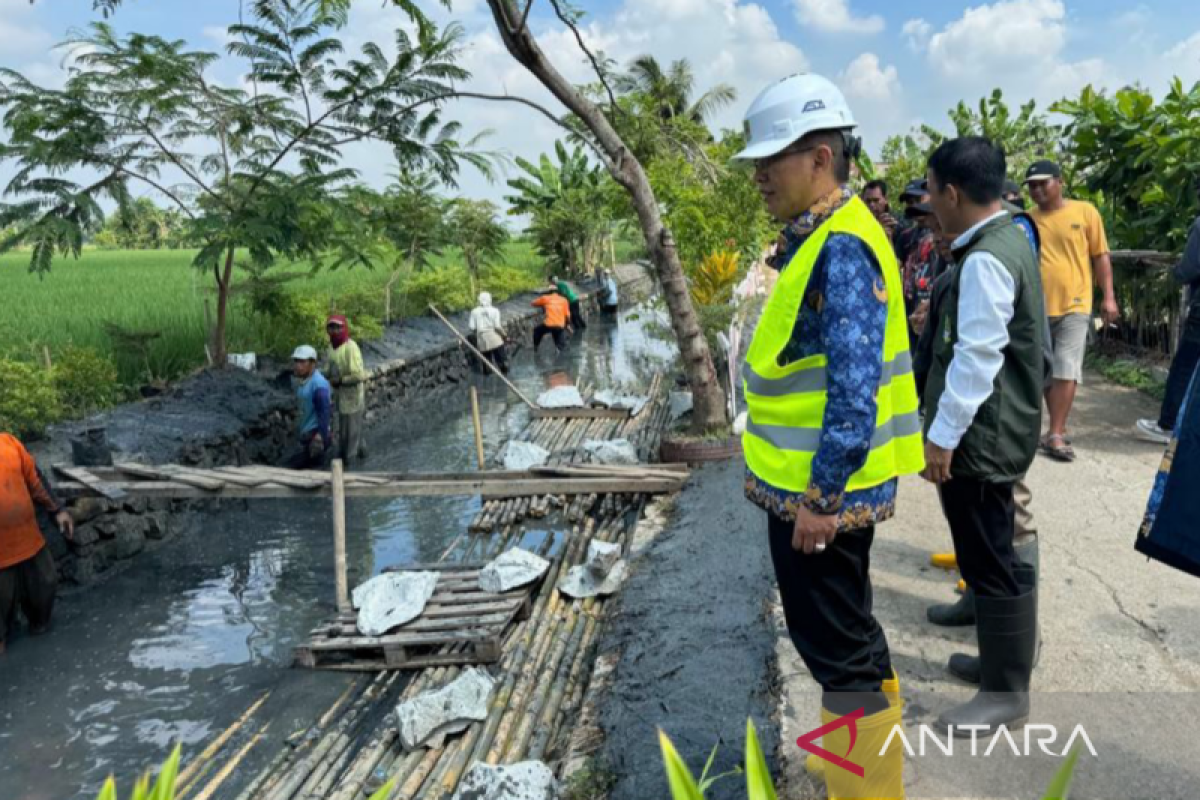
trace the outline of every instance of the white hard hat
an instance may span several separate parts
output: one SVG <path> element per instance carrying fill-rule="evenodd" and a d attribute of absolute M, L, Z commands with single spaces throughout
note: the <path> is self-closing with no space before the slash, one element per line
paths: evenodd
<path fill-rule="evenodd" d="M 296 348 L 292 356 L 292 360 L 309 360 L 314 361 L 318 360 L 318 354 L 314 347 L 307 345 L 303 345 Z"/>
<path fill-rule="evenodd" d="M 747 147 L 733 158 L 740 160 L 751 160 L 769 157 L 781 151 L 808 133 L 821 130 L 847 130 L 856 127 L 852 113 L 841 91 L 829 79 L 813 74 L 796 74 L 783 79 L 763 90 L 750 105 L 744 117 Z"/>

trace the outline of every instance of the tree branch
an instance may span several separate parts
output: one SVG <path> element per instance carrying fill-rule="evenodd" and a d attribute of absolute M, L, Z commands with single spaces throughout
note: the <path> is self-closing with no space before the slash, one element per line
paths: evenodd
<path fill-rule="evenodd" d="M 197 217 L 190 207 L 183 202 L 175 193 L 148 177 L 139 173 L 133 171 L 122 165 L 117 165 L 113 167 L 116 171 L 123 172 L 130 177 L 143 182 L 156 189 L 170 199 L 192 220 L 196 220 Z"/>
<path fill-rule="evenodd" d="M 558 19 L 571 30 L 579 46 L 590 62 L 601 84 L 607 93 L 610 103 L 610 107 L 614 112 L 618 110 L 615 94 L 607 78 L 606 73 L 599 61 L 584 42 L 581 32 L 574 20 L 570 19 L 563 11 L 559 0 L 550 0 Z M 526 23 L 522 20 L 522 27 Z"/>

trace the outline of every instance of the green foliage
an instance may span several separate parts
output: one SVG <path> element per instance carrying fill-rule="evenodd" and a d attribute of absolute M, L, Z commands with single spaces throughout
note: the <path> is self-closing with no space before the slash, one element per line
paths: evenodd
<path fill-rule="evenodd" d="M 546 154 L 542 154 L 537 165 L 518 157 L 515 162 L 527 175 L 508 180 L 508 186 L 517 193 L 506 197 L 510 204 L 509 214 L 530 216 L 531 222 L 527 232 L 539 253 L 546 258 L 552 271 L 574 274 L 589 273 L 598 261 L 603 243 L 611 228 L 611 212 L 606 193 L 612 179 L 600 168 L 592 165 L 581 147 L 570 151 L 560 141 L 555 143 L 556 164 Z"/>
<path fill-rule="evenodd" d="M 1042 800 L 1068 800 L 1069 792 L 1073 779 L 1079 755 L 1079 749 L 1073 747 L 1067 758 L 1056 774 Z"/>
<path fill-rule="evenodd" d="M 458 141 L 459 125 L 441 121 L 443 99 L 469 75 L 456 65 L 462 33 L 455 25 L 439 33 L 412 3 L 401 3 L 418 22 L 415 35 L 404 29 L 395 32 L 395 59 L 374 43 L 365 44 L 357 58 L 344 57 L 336 29 L 346 21 L 344 6 L 300 0 L 261 0 L 253 4 L 251 21 L 230 27 L 229 53 L 247 64 L 245 91 L 208 75 L 219 55 L 190 49 L 184 41 L 137 33 L 122 37 L 108 23 L 96 23 L 68 45 L 73 48 L 73 67 L 63 89 L 42 88 L 12 70 L 0 70 L 0 104 L 8 142 L 0 146 L 0 162 L 14 161 L 15 175 L 4 192 L 16 200 L 0 207 L 0 228 L 15 226 L 15 232 L 0 241 L 0 252 L 29 245 L 31 271 L 47 273 L 55 255 L 80 255 L 84 241 L 104 225 L 101 200 L 111 200 L 129 215 L 133 183 L 156 191 L 186 217 L 188 236 L 202 243 L 193 265 L 215 278 L 219 297 L 214 336 L 218 359 L 225 350 L 225 312 L 232 289 L 234 258 L 243 252 L 250 265 L 262 271 L 281 261 L 305 260 L 319 267 L 371 262 L 363 243 L 373 231 L 344 190 L 356 173 L 341 164 L 346 145 L 374 138 L 390 144 L 406 169 L 426 169 L 451 186 L 463 161 L 489 170 L 492 160 Z M 62 176 L 78 173 L 100 174 L 88 185 Z M 180 174 L 179 183 L 167 186 L 161 176 Z"/>
<path fill-rule="evenodd" d="M 431 268 L 413 276 L 407 287 L 407 294 L 404 312 L 407 317 L 426 313 L 429 305 L 434 303 L 442 312 L 449 312 L 465 310 L 474 307 L 476 300 L 471 291 L 469 276 L 461 267 L 445 266 Z"/>
<path fill-rule="evenodd" d="M 498 207 L 490 201 L 459 198 L 451 203 L 447 224 L 451 239 L 461 250 L 473 279 L 479 281 L 483 267 L 494 263 L 501 257 L 504 244 L 508 241 L 509 232 L 500 220 Z"/>
<path fill-rule="evenodd" d="M 481 283 L 481 289 L 492 294 L 495 299 L 502 300 L 519 293 L 533 291 L 545 284 L 538 274 L 527 269 L 507 266 L 490 266 L 484 272 Z"/>
<path fill-rule="evenodd" d="M 86 416 L 117 404 L 122 396 L 117 367 L 111 358 L 91 348 L 69 345 L 55 355 L 52 361 L 52 380 L 65 416 L 70 418 Z"/>
<path fill-rule="evenodd" d="M 19 437 L 33 437 L 41 435 L 47 426 L 59 420 L 62 415 L 62 406 L 51 372 L 36 364 L 7 358 L 0 358 L 0 431 L 11 433 Z"/>
<path fill-rule="evenodd" d="M 1085 358 L 1085 363 L 1088 368 L 1098 372 L 1109 381 L 1130 388 L 1136 389 L 1160 401 L 1165 397 L 1166 387 L 1165 381 L 1156 375 L 1145 365 L 1129 359 L 1122 359 L 1090 351 Z"/>
<path fill-rule="evenodd" d="M 1122 248 L 1180 252 L 1186 239 L 1188 226 L 1200 211 L 1200 201 L 1197 197 L 1197 177 L 1200 173 L 1200 82 L 1189 90 L 1176 78 L 1165 96 L 1158 103 L 1147 90 L 1133 87 L 1123 89 L 1110 96 L 1087 86 L 1075 100 L 1062 100 L 1051 109 L 1068 117 L 1067 132 L 1075 165 L 1075 180 L 1089 190 L 1106 214 L 1110 236 Z"/>
<path fill-rule="evenodd" d="M 140 250 L 163 249 L 178 249 L 200 245 L 191 235 L 184 216 L 178 209 L 161 209 L 148 198 L 138 198 L 116 212 L 105 221 L 105 226 L 92 238 L 92 244 L 102 249 L 135 249 Z"/>
<path fill-rule="evenodd" d="M 1017 180 L 1034 161 L 1044 158 L 1061 159 L 1061 129 L 1050 123 L 1045 115 L 1037 111 L 1036 101 L 1031 100 L 1024 104 L 1014 113 L 997 87 L 989 96 L 980 99 L 974 107 L 961 100 L 948 114 L 953 130 L 949 136 L 931 125 L 923 125 L 906 135 L 888 137 L 883 146 L 879 160 L 887 166 L 886 177 L 890 186 L 899 191 L 908 181 L 925 176 L 928 156 L 947 138 L 966 136 L 985 136 L 1004 149 L 1007 157 L 1009 175 Z"/>
<path fill-rule="evenodd" d="M 585 766 L 571 775 L 566 781 L 562 789 L 562 800 L 607 800 L 617 781 L 617 777 L 611 769 L 590 759 Z"/>

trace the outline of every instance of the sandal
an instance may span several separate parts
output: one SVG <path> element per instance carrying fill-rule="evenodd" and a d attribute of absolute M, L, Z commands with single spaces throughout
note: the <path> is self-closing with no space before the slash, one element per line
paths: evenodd
<path fill-rule="evenodd" d="M 1043 453 L 1052 458 L 1058 461 L 1066 463 L 1072 462 L 1076 459 L 1076 455 L 1072 447 L 1069 439 L 1062 435 L 1056 434 L 1050 434 L 1041 441 L 1039 446 Z"/>

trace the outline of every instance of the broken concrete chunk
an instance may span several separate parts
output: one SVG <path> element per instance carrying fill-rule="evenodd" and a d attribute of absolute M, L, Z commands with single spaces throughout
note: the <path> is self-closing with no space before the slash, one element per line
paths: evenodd
<path fill-rule="evenodd" d="M 619 544 L 592 540 L 589 544 L 585 565 L 590 570 L 599 578 L 607 576 L 620 559 L 622 554 L 622 548 Z"/>
<path fill-rule="evenodd" d="M 504 766 L 495 766 L 478 761 L 465 776 L 454 795 L 452 800 L 557 800 L 558 789 L 553 773 L 548 766 L 539 761 L 528 761 Z"/>
<path fill-rule="evenodd" d="M 410 751 L 422 746 L 440 750 L 447 735 L 464 731 L 473 722 L 486 720 L 491 697 L 495 687 L 495 681 L 486 671 L 470 668 L 454 681 L 438 690 L 422 694 L 397 706 L 396 713 L 399 735 L 404 748 Z"/>
<path fill-rule="evenodd" d="M 434 572 L 398 572 L 381 574 L 356 587 L 352 593 L 352 603 L 358 611 L 357 626 L 365 636 L 380 636 L 414 619 L 420 615 L 434 592 L 438 579 L 438 574 Z"/>
<path fill-rule="evenodd" d="M 561 386 L 548 390 L 540 395 L 537 400 L 537 404 L 542 408 L 580 408 L 584 406 L 584 401 L 577 387 L 573 386 Z"/>
<path fill-rule="evenodd" d="M 595 393 L 592 398 L 592 403 L 609 408 L 620 409 L 629 409 L 632 416 L 637 416 L 643 409 L 649 400 L 647 396 L 626 394 L 607 389 Z"/>
<path fill-rule="evenodd" d="M 637 450 L 628 439 L 616 439 L 614 440 L 589 440 L 584 442 L 583 449 L 589 455 L 589 462 L 606 465 L 635 465 L 640 463 Z"/>
<path fill-rule="evenodd" d="M 486 592 L 500 594 L 533 583 L 549 570 L 550 562 L 524 549 L 516 548 L 505 552 L 483 568 L 479 576 L 479 588 Z"/>
<path fill-rule="evenodd" d="M 550 452 L 535 443 L 510 440 L 503 449 L 500 459 L 505 469 L 515 471 L 525 471 L 537 466 L 543 465 L 549 460 Z"/>
<path fill-rule="evenodd" d="M 587 565 L 572 567 L 560 581 L 557 588 L 564 594 L 575 599 L 582 599 L 613 594 L 620 589 L 627 575 L 627 563 L 623 560 L 618 560 L 604 577 L 600 577 L 597 572 Z"/>
<path fill-rule="evenodd" d="M 678 420 L 693 410 L 693 396 L 691 392 L 671 392 L 669 395 L 669 411 L 671 421 Z"/>

